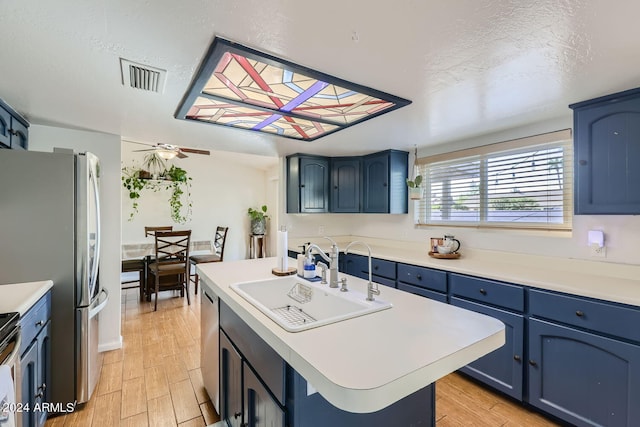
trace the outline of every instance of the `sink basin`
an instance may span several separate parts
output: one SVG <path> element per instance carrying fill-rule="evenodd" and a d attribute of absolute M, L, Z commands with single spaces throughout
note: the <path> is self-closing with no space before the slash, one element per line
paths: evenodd
<path fill-rule="evenodd" d="M 373 301 L 366 301 L 366 294 L 352 290 L 342 292 L 336 288 L 331 288 L 326 284 L 313 283 L 296 276 L 249 282 L 243 282 L 230 285 L 233 290 L 287 331 L 292 332 L 297 332 L 357 317 L 391 308 L 392 304 L 380 299 Z"/>

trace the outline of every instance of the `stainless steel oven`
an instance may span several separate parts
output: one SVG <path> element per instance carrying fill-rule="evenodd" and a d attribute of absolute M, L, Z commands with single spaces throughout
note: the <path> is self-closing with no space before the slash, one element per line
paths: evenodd
<path fill-rule="evenodd" d="M 14 405 L 20 401 L 21 391 L 20 349 L 21 345 L 21 339 L 20 328 L 18 324 L 18 313 L 0 314 L 0 365 L 10 366 L 12 380 L 15 393 L 12 403 L 9 396 L 0 396 L 0 403 L 2 407 L 0 414 L 0 421 L 7 421 L 9 416 L 13 416 L 15 425 L 19 427 L 22 425 L 22 419 L 14 409 L 18 406 Z"/>

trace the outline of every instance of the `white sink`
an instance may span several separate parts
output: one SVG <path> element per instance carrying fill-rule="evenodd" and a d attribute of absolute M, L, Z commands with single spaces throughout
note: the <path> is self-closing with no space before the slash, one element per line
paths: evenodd
<path fill-rule="evenodd" d="M 391 308 L 393 304 L 377 298 L 373 301 L 366 301 L 366 294 L 352 290 L 343 293 L 338 289 L 300 278 L 296 276 L 289 276 L 280 278 L 258 281 L 237 283 L 229 286 L 237 293 L 286 330 L 290 332 L 297 332 L 337 322 Z"/>

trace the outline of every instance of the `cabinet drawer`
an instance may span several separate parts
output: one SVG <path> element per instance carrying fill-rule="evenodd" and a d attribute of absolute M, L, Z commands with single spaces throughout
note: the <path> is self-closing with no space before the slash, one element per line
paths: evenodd
<path fill-rule="evenodd" d="M 49 291 L 37 302 L 32 307 L 20 320 L 22 341 L 20 352 L 22 355 L 33 340 L 50 318 L 51 306 L 51 292 Z"/>
<path fill-rule="evenodd" d="M 635 341 L 640 342 L 640 310 L 629 307 L 578 297 L 531 289 L 529 293 L 530 309 L 531 315 L 615 336 Z"/>
<path fill-rule="evenodd" d="M 399 263 L 398 266 L 398 282 L 401 282 L 416 286 L 441 292 L 447 292 L 447 281 L 446 272 L 439 270 Z"/>
<path fill-rule="evenodd" d="M 396 278 L 396 262 L 390 261 L 374 258 L 372 258 L 372 275 L 379 276 L 395 280 Z M 368 259 L 364 271 L 368 274 Z"/>
<path fill-rule="evenodd" d="M 220 326 L 242 355 L 256 372 L 276 398 L 283 406 L 285 403 L 285 386 L 286 362 L 250 327 L 232 310 L 220 299 Z"/>
<path fill-rule="evenodd" d="M 452 273 L 449 273 L 449 280 L 452 294 L 458 296 L 496 306 L 514 310 L 520 312 L 524 312 L 524 290 L 522 287 L 495 281 Z"/>

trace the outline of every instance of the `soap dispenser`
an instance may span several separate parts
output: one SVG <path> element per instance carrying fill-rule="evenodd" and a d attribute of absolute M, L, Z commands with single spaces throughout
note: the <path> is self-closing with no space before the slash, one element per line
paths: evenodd
<path fill-rule="evenodd" d="M 302 248 L 302 252 L 297 255 L 297 273 L 300 277 L 304 277 L 304 267 L 305 261 L 306 245 L 310 244 L 310 242 L 300 246 L 298 246 Z"/>
<path fill-rule="evenodd" d="M 314 260 L 312 255 L 308 253 L 308 255 L 304 260 L 304 278 L 309 279 L 315 278 L 316 274 Z"/>

